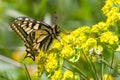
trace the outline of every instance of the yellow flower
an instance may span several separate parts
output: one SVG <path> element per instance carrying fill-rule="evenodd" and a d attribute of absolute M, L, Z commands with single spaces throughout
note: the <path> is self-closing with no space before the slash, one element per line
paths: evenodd
<path fill-rule="evenodd" d="M 82 26 L 84 27 L 81 27 L 77 29 L 70 33 L 72 34 L 69 35 L 76 37 L 77 37 L 82 33 L 89 33 L 90 31 L 90 27 L 86 26 Z"/>
<path fill-rule="evenodd" d="M 81 27 L 77 29 L 70 33 L 72 34 L 69 35 L 76 37 L 78 37 L 80 35 L 81 31 Z"/>
<path fill-rule="evenodd" d="M 86 42 L 86 45 L 91 48 L 92 47 L 96 46 L 97 45 L 97 41 L 93 38 L 89 38 Z"/>
<path fill-rule="evenodd" d="M 106 25 L 108 26 L 116 24 L 114 23 L 120 20 L 120 15 L 119 11 L 120 9 L 116 6 L 114 5 L 119 4 L 120 4 L 120 0 L 107 0 L 105 5 L 102 9 L 103 13 L 107 16 Z"/>
<path fill-rule="evenodd" d="M 108 43 L 112 45 L 117 43 L 118 41 L 118 37 L 113 35 L 112 32 L 108 31 L 109 32 L 106 32 L 102 34 L 101 33 L 100 40 L 102 42 Z"/>
<path fill-rule="evenodd" d="M 55 48 L 60 49 L 61 47 L 61 45 L 59 41 L 57 40 L 53 40 L 53 44 L 52 42 L 53 46 L 52 48 Z"/>
<path fill-rule="evenodd" d="M 35 63 L 36 61 L 36 64 L 40 65 L 38 64 L 43 64 L 45 61 L 46 57 L 46 53 L 45 53 L 41 50 L 36 58 Z"/>
<path fill-rule="evenodd" d="M 72 71 L 68 70 L 66 70 L 62 79 L 63 80 L 74 80 L 74 76 Z"/>
<path fill-rule="evenodd" d="M 114 4 L 115 3 L 116 4 L 120 4 L 120 0 L 115 0 Z"/>
<path fill-rule="evenodd" d="M 108 31 L 109 32 L 105 32 L 101 34 L 100 38 L 100 42 L 104 42 L 108 43 L 108 41 L 112 35 L 112 32 Z"/>
<path fill-rule="evenodd" d="M 71 43 L 73 46 L 79 47 L 86 41 L 87 37 L 83 32 L 81 35 L 80 33 L 80 36 L 76 38 L 75 37 Z"/>
<path fill-rule="evenodd" d="M 118 21 L 119 19 L 120 21 L 120 17 L 119 8 L 115 7 L 110 8 L 112 9 L 105 15 L 108 17 L 106 23 L 108 26 L 113 25 L 114 25 L 114 23 Z"/>
<path fill-rule="evenodd" d="M 114 80 L 112 76 L 108 74 L 104 74 L 103 77 L 103 79 L 101 80 Z"/>
<path fill-rule="evenodd" d="M 120 4 L 120 0 L 107 0 L 105 5 L 102 9 L 103 13 L 107 16 L 106 24 L 109 25 L 107 26 L 114 25 L 114 23 L 118 21 L 119 19 L 120 21 L 120 17 L 119 8 L 115 7 L 116 6 L 113 7 L 114 4 Z"/>
<path fill-rule="evenodd" d="M 68 44 L 73 41 L 73 37 L 72 37 L 68 35 L 67 36 L 63 36 L 61 42 L 62 46 L 63 45 L 67 43 Z"/>
<path fill-rule="evenodd" d="M 77 46 L 81 45 L 81 43 L 83 43 L 86 39 L 87 37 L 86 36 L 90 31 L 90 27 L 86 26 L 82 26 L 84 27 L 81 27 L 77 29 L 70 33 L 72 34 L 65 36 L 62 37 L 61 44 L 64 45 L 69 44 Z"/>
<path fill-rule="evenodd" d="M 42 64 L 37 66 L 39 67 L 38 68 L 36 72 L 36 76 L 41 76 L 44 70 L 44 65 Z"/>
<path fill-rule="evenodd" d="M 112 45 L 117 43 L 118 41 L 118 37 L 116 36 L 111 36 L 111 38 L 109 40 L 109 44 L 111 44 Z"/>
<path fill-rule="evenodd" d="M 106 3 L 102 9 L 102 10 L 104 14 L 108 13 L 112 6 L 113 6 L 113 1 L 115 0 L 106 0 Z"/>
<path fill-rule="evenodd" d="M 52 52 L 48 54 L 47 57 L 45 67 L 48 73 L 49 72 L 53 72 L 58 66 L 58 62 L 57 58 L 56 53 Z"/>
<path fill-rule="evenodd" d="M 86 53 L 89 51 L 89 47 L 84 43 L 83 45 L 82 43 L 82 48 L 85 54 Z"/>
<path fill-rule="evenodd" d="M 69 58 L 75 53 L 75 49 L 74 51 L 69 44 L 64 44 L 63 48 L 61 52 L 61 56 L 65 58 Z"/>
<path fill-rule="evenodd" d="M 60 70 L 56 71 L 55 71 L 53 76 L 51 76 L 51 80 L 61 80 L 62 76 L 62 71 Z"/>
<path fill-rule="evenodd" d="M 44 69 L 44 66 L 46 58 L 46 54 L 41 50 L 38 56 L 37 56 L 35 61 L 37 65 L 37 68 L 36 75 L 39 76 L 43 73 Z"/>
<path fill-rule="evenodd" d="M 112 7 L 110 11 L 105 15 L 108 17 L 114 16 L 112 15 L 119 12 L 119 8 L 115 7 Z"/>
<path fill-rule="evenodd" d="M 99 23 L 92 26 L 91 32 L 96 33 L 100 33 L 98 32 L 102 31 L 100 32 L 105 31 L 109 28 L 108 27 L 105 22 L 99 22 Z"/>
<path fill-rule="evenodd" d="M 89 33 L 91 28 L 88 26 L 84 26 L 80 27 L 81 29 L 81 33 L 85 32 L 83 33 Z"/>
<path fill-rule="evenodd" d="M 96 33 L 98 33 L 99 32 L 98 25 L 96 24 L 92 26 L 91 32 Z"/>

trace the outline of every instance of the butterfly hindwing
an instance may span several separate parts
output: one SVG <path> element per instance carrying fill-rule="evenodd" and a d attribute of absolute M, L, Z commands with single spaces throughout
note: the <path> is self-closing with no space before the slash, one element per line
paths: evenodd
<path fill-rule="evenodd" d="M 56 31 L 56 27 L 52 27 L 47 24 L 36 20 L 31 18 L 23 17 L 18 17 L 20 18 L 16 18 L 11 27 L 22 39 L 23 40 L 24 40 L 26 48 L 27 54 L 25 57 L 26 59 L 26 57 L 30 57 L 34 60 L 35 60 L 35 56 L 39 49 L 46 51 L 48 48 L 53 39 L 54 38 L 55 38 L 58 33 L 59 35 L 59 31 Z"/>

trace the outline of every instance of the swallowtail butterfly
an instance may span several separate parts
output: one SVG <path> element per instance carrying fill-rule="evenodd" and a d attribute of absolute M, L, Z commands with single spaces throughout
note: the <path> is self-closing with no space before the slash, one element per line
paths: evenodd
<path fill-rule="evenodd" d="M 25 58 L 27 57 L 31 57 L 33 60 L 34 62 L 36 54 L 39 53 L 39 50 L 43 50 L 44 51 L 48 50 L 49 46 L 54 38 L 58 39 L 57 38 L 58 34 L 59 36 L 60 30 L 58 30 L 58 26 L 57 25 L 53 25 L 51 28 L 51 26 L 47 24 L 31 18 L 25 17 L 19 17 L 17 18 L 16 18 L 12 24 L 11 28 L 20 36 L 25 43 L 27 55 L 26 54 Z"/>

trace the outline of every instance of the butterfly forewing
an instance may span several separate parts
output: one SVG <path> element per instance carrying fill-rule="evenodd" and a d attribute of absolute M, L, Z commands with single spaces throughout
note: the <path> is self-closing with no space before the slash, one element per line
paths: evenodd
<path fill-rule="evenodd" d="M 27 54 L 25 58 L 29 56 L 30 57 L 34 60 L 35 60 L 35 56 L 37 52 L 38 54 L 39 49 L 44 50 L 44 51 L 48 49 L 49 46 L 53 39 L 54 38 L 57 36 L 55 35 L 59 33 L 58 32 L 54 33 L 54 29 L 55 30 L 57 29 L 53 28 L 47 24 L 36 20 L 31 18 L 23 17 L 18 17 L 20 18 L 16 18 L 12 24 L 11 28 L 24 40 L 26 48 Z"/>

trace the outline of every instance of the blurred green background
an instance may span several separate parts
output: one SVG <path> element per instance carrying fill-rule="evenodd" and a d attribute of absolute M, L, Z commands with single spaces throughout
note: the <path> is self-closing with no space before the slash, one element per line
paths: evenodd
<path fill-rule="evenodd" d="M 105 16 L 103 15 L 101 10 L 105 3 L 105 1 L 103 0 L 0 0 L 0 56 L 1 54 L 0 59 L 0 80 L 4 78 L 1 78 L 5 76 L 4 74 L 5 74 L 9 75 L 5 77 L 13 78 L 11 79 L 14 80 L 24 80 L 26 79 L 26 75 L 24 70 L 20 67 L 21 65 L 21 64 L 18 66 L 11 63 L 14 63 L 19 64 L 19 62 L 14 62 L 16 57 L 15 54 L 20 53 L 23 53 L 25 49 L 23 42 L 16 34 L 16 33 L 11 30 L 10 26 L 13 21 L 16 17 L 25 16 L 26 16 L 37 19 L 38 20 L 46 22 L 46 23 L 51 21 L 52 22 L 54 23 L 54 21 L 52 18 L 55 16 L 57 16 L 57 23 L 61 28 L 62 29 L 66 31 L 72 31 L 78 27 L 86 25 L 89 26 L 93 26 L 91 25 L 95 24 L 100 21 L 104 21 L 105 20 Z M 8 60 L 5 58 L 9 58 L 13 60 L 13 62 L 8 59 Z M 21 57 L 21 54 L 20 55 L 19 57 Z M 5 66 L 7 67 L 4 67 Z"/>

